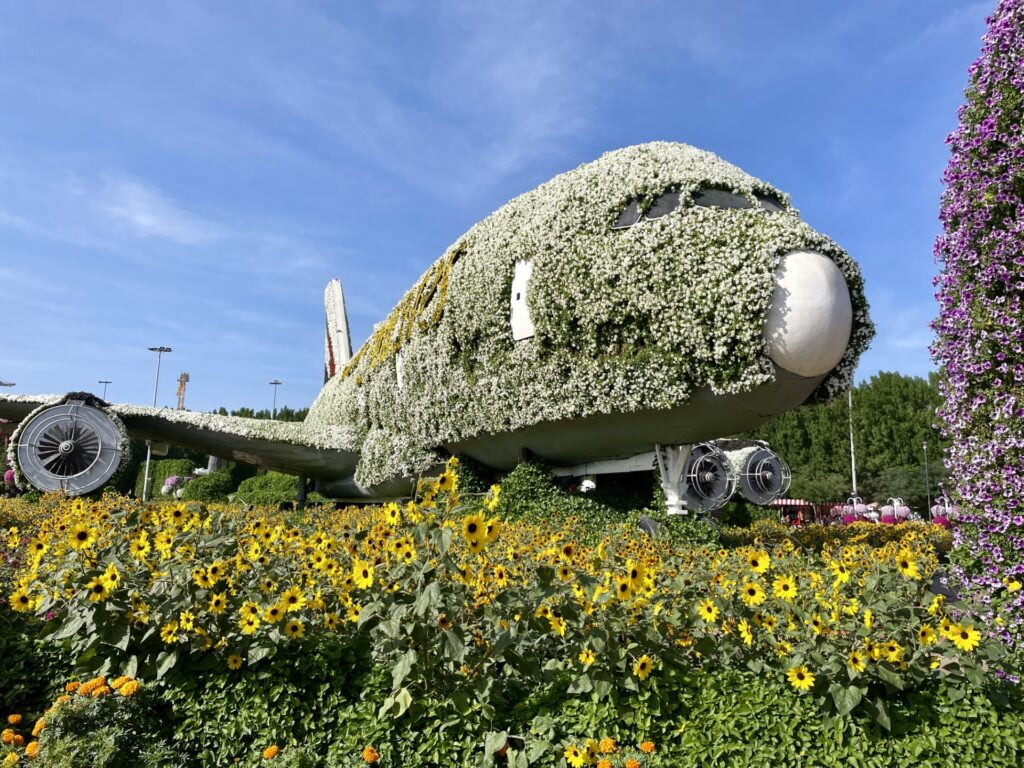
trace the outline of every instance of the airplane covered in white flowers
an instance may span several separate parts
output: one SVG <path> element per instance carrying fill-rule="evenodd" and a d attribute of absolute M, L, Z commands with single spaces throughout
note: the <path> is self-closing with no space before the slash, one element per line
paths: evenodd
<path fill-rule="evenodd" d="M 82 495 L 100 487 L 128 462 L 129 436 L 189 446 L 216 456 L 309 478 L 324 495 L 345 499 L 395 498 L 411 493 L 415 477 L 452 455 L 465 455 L 497 470 L 509 470 L 528 453 L 543 458 L 568 476 L 658 468 L 672 512 L 714 508 L 738 489 L 749 499 L 765 504 L 786 490 L 788 468 L 765 444 L 715 439 L 749 430 L 806 401 L 831 397 L 848 388 L 855 364 L 873 334 L 858 266 L 838 245 L 806 224 L 782 192 L 710 153 L 683 144 L 655 142 L 613 151 L 514 199 L 466 232 L 422 276 L 354 355 L 338 281 L 328 284 L 325 385 L 302 424 L 106 403 L 87 393 L 48 397 L 0 396 L 0 417 L 19 420 L 8 453 L 22 479 L 38 488 Z"/>

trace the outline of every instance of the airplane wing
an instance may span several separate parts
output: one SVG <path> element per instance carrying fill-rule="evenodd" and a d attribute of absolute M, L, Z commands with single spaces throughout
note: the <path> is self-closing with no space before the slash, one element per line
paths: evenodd
<path fill-rule="evenodd" d="M 125 451 L 129 450 L 126 436 L 181 445 L 225 459 L 253 464 L 264 468 L 316 479 L 334 479 L 353 472 L 359 457 L 350 429 L 338 426 L 309 429 L 305 423 L 272 421 L 122 404 L 108 404 L 84 392 L 60 396 L 0 396 L 0 418 L 20 422 L 15 438 L 19 471 L 31 484 L 44 490 L 64 490 L 70 493 L 86 493 L 106 482 L 121 463 Z"/>

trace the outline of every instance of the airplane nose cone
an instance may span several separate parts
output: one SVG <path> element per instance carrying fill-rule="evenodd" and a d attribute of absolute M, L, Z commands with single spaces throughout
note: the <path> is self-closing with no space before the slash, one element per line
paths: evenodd
<path fill-rule="evenodd" d="M 778 366 L 799 376 L 812 377 L 824 375 L 838 364 L 848 345 L 852 324 L 852 307 L 848 288 L 842 273 L 832 260 L 821 254 L 809 251 L 796 251 L 783 256 L 775 273 L 775 285 L 764 329 L 767 354 Z"/>

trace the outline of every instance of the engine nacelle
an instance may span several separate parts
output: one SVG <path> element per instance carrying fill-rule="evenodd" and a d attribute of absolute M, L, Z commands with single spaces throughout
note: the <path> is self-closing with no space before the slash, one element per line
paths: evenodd
<path fill-rule="evenodd" d="M 103 408 L 104 403 L 95 398 L 70 396 L 60 403 L 41 407 L 25 418 L 15 431 L 9 451 L 21 476 L 36 489 L 43 491 L 61 491 L 71 496 L 83 495 L 103 486 L 128 463 L 130 452 L 127 430 L 120 419 Z"/>
<path fill-rule="evenodd" d="M 706 512 L 720 508 L 732 497 L 736 489 L 736 479 L 725 453 L 712 443 L 701 443 L 691 449 L 684 473 L 683 497 L 687 509 Z"/>
<path fill-rule="evenodd" d="M 789 465 L 776 453 L 764 444 L 755 443 L 745 448 L 727 452 L 740 493 L 747 501 L 759 505 L 767 505 L 787 492 L 790 486 L 792 475 Z"/>

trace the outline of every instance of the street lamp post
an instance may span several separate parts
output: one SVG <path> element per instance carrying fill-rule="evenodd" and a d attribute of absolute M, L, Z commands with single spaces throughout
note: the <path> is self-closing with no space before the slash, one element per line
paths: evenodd
<path fill-rule="evenodd" d="M 926 441 L 923 442 L 923 446 L 925 465 L 926 484 L 927 508 L 929 511 L 929 517 L 931 514 L 930 480 L 929 473 L 929 466 L 927 449 L 928 445 Z"/>
<path fill-rule="evenodd" d="M 100 380 L 97 382 L 103 385 L 103 392 L 101 398 L 106 402 L 106 398 L 107 386 L 112 382 L 109 380 Z"/>
<path fill-rule="evenodd" d="M 161 346 L 148 348 L 149 351 L 156 352 L 158 356 L 154 389 L 153 402 L 154 409 L 157 404 L 157 397 L 160 373 L 160 369 L 162 354 L 171 352 L 172 348 Z M 152 449 L 151 440 L 147 440 L 147 452 L 144 477 L 144 483 L 142 497 L 142 502 L 146 501 L 149 488 L 151 455 Z"/>
<path fill-rule="evenodd" d="M 274 379 L 268 383 L 274 388 L 273 400 L 272 415 L 272 420 L 276 419 L 276 399 L 278 387 L 283 383 L 279 379 Z"/>

